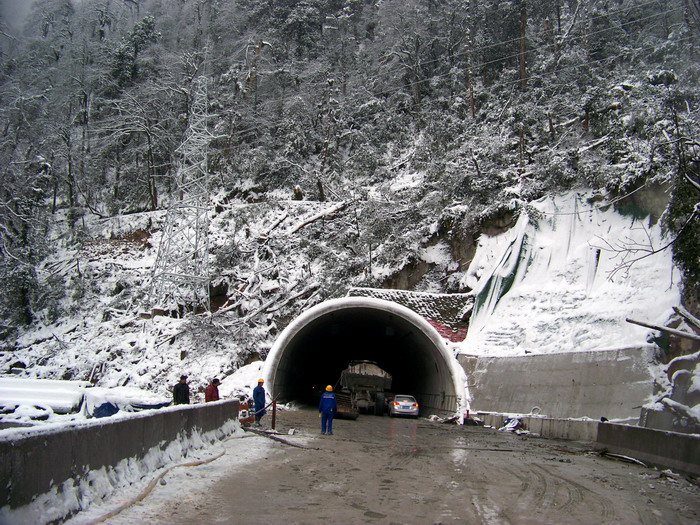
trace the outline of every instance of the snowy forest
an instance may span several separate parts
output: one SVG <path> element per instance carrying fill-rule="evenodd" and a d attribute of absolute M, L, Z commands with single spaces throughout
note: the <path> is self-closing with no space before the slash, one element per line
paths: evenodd
<path fill-rule="evenodd" d="M 301 311 L 324 300 L 344 296 L 351 287 L 393 288 L 438 293 L 469 293 L 464 277 L 479 235 L 508 230 L 522 213 L 537 214 L 531 203 L 545 196 L 575 190 L 592 191 L 591 202 L 608 203 L 622 214 L 647 215 L 666 232 L 662 244 L 619 244 L 625 272 L 635 272 L 635 260 L 661 250 L 670 251 L 682 275 L 683 306 L 697 315 L 700 292 L 700 0 L 36 0 L 20 14 L 7 11 L 20 3 L 5 2 L 1 23 L 0 114 L 0 367 L 38 377 L 91 380 L 104 386 L 128 384 L 161 391 L 184 369 L 201 373 L 201 387 L 216 374 L 224 376 L 266 355 L 276 335 Z M 210 312 L 146 320 L 150 280 L 167 209 L 181 198 L 178 166 L 198 77 L 207 79 L 208 121 Z M 425 257 L 431 247 L 441 250 L 439 257 Z"/>

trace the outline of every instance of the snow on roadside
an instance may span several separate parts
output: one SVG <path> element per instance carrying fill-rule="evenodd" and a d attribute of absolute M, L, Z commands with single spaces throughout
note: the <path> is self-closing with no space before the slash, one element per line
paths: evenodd
<path fill-rule="evenodd" d="M 216 457 L 224 451 L 224 455 L 208 463 L 192 468 L 188 467 L 174 468 L 165 475 L 162 482 L 156 484 L 144 501 L 130 507 L 108 520 L 109 525 L 129 525 L 145 523 L 159 523 L 163 521 L 164 516 L 171 516 L 173 501 L 183 501 L 194 505 L 210 492 L 212 486 L 235 470 L 262 460 L 269 455 L 274 442 L 267 438 L 250 434 L 236 436 L 208 450 L 211 457 Z M 120 505 L 130 501 L 142 490 L 143 484 L 128 492 L 120 492 L 113 500 L 97 503 L 87 510 L 66 521 L 66 525 L 86 525 L 91 524 Z"/>
<path fill-rule="evenodd" d="M 252 391 L 257 385 L 258 379 L 262 377 L 263 361 L 257 361 L 250 364 L 240 367 L 230 376 L 224 378 L 219 387 L 219 392 L 221 397 L 237 397 L 241 396 L 252 397 Z"/>
<path fill-rule="evenodd" d="M 262 437 L 254 441 L 235 439 L 246 436 L 238 421 L 231 420 L 218 430 L 203 433 L 196 429 L 188 436 L 181 434 L 164 448 L 152 447 L 142 459 L 127 458 L 113 466 L 90 471 L 82 476 L 76 483 L 70 480 L 38 497 L 29 505 L 13 510 L 7 506 L 0 509 L 0 523 L 9 525 L 29 523 L 46 523 L 80 511 L 69 523 L 89 523 L 134 498 L 154 479 L 174 466 L 187 462 L 205 461 L 226 452 L 224 456 L 207 466 L 202 466 L 198 472 L 207 472 L 222 476 L 231 469 L 258 459 L 267 453 L 269 442 Z M 14 441 L 37 432 L 55 432 L 96 424 L 104 424 L 134 417 L 147 417 L 147 411 L 136 413 L 121 411 L 109 418 L 87 419 L 84 412 L 63 415 L 53 414 L 46 421 L 33 421 L 33 427 L 0 429 L 0 439 Z M 258 361 L 242 367 L 225 379 L 220 388 L 221 399 L 250 394 L 261 373 L 262 362 Z M 163 401 L 157 394 L 132 387 L 105 388 L 101 387 L 88 387 L 85 391 L 94 391 L 95 397 L 122 405 L 129 402 L 152 403 Z M 18 417 L 30 418 L 41 413 L 29 405 L 21 405 L 15 412 Z M 166 489 L 159 485 L 157 492 L 166 494 L 181 491 L 181 485 L 173 480 Z M 175 480 L 182 476 L 176 468 L 167 478 Z M 202 484 L 210 482 L 211 474 L 200 476 Z M 188 491 L 194 490 L 191 484 L 195 479 L 187 476 Z M 49 385 L 63 382 L 49 380 Z M 176 406 L 160 410 L 177 410 Z M 32 385 L 40 382 L 26 380 Z M 12 382 L 22 381 L 13 377 Z"/>
<path fill-rule="evenodd" d="M 204 433 L 196 429 L 187 437 L 183 432 L 163 449 L 157 446 L 150 449 L 143 458 L 125 458 L 116 465 L 89 471 L 77 480 L 67 480 L 60 487 L 54 486 L 49 492 L 38 496 L 31 504 L 15 509 L 6 506 L 0 509 L 0 523 L 10 525 L 32 523 L 46 523 L 58 520 L 80 511 L 72 523 L 86 523 L 112 510 L 122 502 L 136 497 L 158 475 L 177 465 L 187 462 L 205 461 L 217 456 L 221 449 L 220 441 L 225 436 L 239 438 L 244 435 L 239 423 L 231 420 L 219 429 Z M 240 461 L 250 460 L 250 455 L 236 458 Z M 263 449 L 259 448 L 256 452 L 262 453 Z"/>

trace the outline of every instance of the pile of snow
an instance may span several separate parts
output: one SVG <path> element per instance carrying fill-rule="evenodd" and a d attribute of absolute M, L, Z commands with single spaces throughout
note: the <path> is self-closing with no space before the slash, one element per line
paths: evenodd
<path fill-rule="evenodd" d="M 88 382 L 23 378 L 0 376 L 0 437 L 7 439 L 14 427 L 57 427 L 73 424 L 93 418 L 105 417 L 148 409 L 162 408 L 171 404 L 170 400 L 151 392 L 135 387 L 118 387 L 114 388 L 94 387 Z"/>
<path fill-rule="evenodd" d="M 670 249 L 636 261 L 629 269 L 623 265 L 644 252 L 630 252 L 631 248 L 661 247 L 664 243 L 660 226 L 643 219 L 621 215 L 610 206 L 604 208 L 593 206 L 589 194 L 570 193 L 562 196 L 544 198 L 533 203 L 534 213 L 522 213 L 514 228 L 494 237 L 483 235 L 479 238 L 477 252 L 462 282 L 474 290 L 475 303 L 468 334 L 459 351 L 468 354 L 498 356 L 616 349 L 647 346 L 648 330 L 625 322 L 626 317 L 662 324 L 673 314 L 672 307 L 680 304 L 679 273 L 673 263 Z"/>
<path fill-rule="evenodd" d="M 257 381 L 262 377 L 264 361 L 257 361 L 250 364 L 240 367 L 231 375 L 223 379 L 219 387 L 219 393 L 222 399 L 235 397 L 242 398 L 246 400 L 252 396 L 252 391 L 257 385 Z"/>
<path fill-rule="evenodd" d="M 681 427 L 674 429 L 682 431 L 692 431 L 700 434 L 700 351 L 692 354 L 677 357 L 669 362 L 657 375 L 657 394 L 654 402 L 645 406 L 649 411 L 670 412 L 674 417 L 674 426 Z"/>
<path fill-rule="evenodd" d="M 104 417 L 111 415 L 111 411 L 132 412 L 148 409 L 162 408 L 171 404 L 170 399 L 166 399 L 157 394 L 134 387 L 118 387 L 112 388 L 94 387 L 85 391 L 85 400 L 81 411 L 84 416 L 89 417 Z"/>

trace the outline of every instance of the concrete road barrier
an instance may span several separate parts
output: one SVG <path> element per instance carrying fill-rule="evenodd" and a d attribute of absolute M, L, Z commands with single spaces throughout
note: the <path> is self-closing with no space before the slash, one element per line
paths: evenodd
<path fill-rule="evenodd" d="M 523 429 L 542 437 L 587 442 L 593 442 L 596 440 L 598 431 L 598 421 L 590 420 L 582 420 L 559 418 L 538 417 L 538 416 L 523 415 L 517 416 L 521 421 L 523 425 Z M 477 412 L 477 417 L 485 424 L 495 428 L 500 428 L 508 418 L 513 416 L 502 414 L 483 412 Z"/>
<path fill-rule="evenodd" d="M 33 499 L 52 490 L 59 490 L 65 481 L 72 480 L 76 482 L 88 472 L 105 467 L 113 467 L 126 458 L 141 459 L 156 447 L 164 450 L 168 444 L 182 436 L 189 437 L 196 431 L 203 433 L 217 430 L 231 420 L 238 420 L 239 400 L 226 400 L 212 403 L 193 405 L 182 405 L 156 410 L 145 411 L 123 419 L 110 418 L 91 420 L 68 427 L 36 429 L 7 433 L 8 438 L 0 436 L 0 507 L 8 506 L 13 509 L 29 504 Z"/>
<path fill-rule="evenodd" d="M 602 450 L 636 459 L 652 467 L 671 470 L 678 473 L 696 477 L 700 475 L 700 435 L 678 433 L 629 425 L 595 421 L 512 414 L 503 414 L 488 412 L 477 412 L 476 416 L 485 424 L 497 429 L 502 427 L 508 418 L 517 417 L 522 423 L 522 430 L 546 438 L 571 440 L 591 443 L 593 449 Z"/>
<path fill-rule="evenodd" d="M 667 468 L 677 472 L 696 477 L 700 476 L 700 435 L 694 434 L 685 434 L 628 425 L 623 425 L 607 423 L 600 423 L 598 427 L 597 446 L 614 453 L 632 457 L 654 467 Z"/>

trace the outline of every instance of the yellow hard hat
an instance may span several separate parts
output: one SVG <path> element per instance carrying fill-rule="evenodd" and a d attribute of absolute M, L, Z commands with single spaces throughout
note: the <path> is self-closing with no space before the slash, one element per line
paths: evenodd
<path fill-rule="evenodd" d="M 326 391 L 331 392 L 333 389 L 331 385 L 329 385 L 326 387 Z"/>
<path fill-rule="evenodd" d="M 261 377 L 258 381 L 258 383 L 264 383 L 264 381 Z"/>

